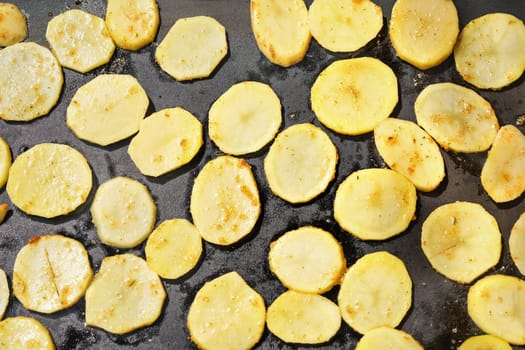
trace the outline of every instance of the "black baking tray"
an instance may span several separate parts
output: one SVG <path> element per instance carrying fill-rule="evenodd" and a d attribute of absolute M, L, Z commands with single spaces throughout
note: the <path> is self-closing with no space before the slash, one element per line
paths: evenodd
<path fill-rule="evenodd" d="M 59 102 L 49 115 L 27 123 L 0 122 L 0 134 L 10 145 L 14 157 L 36 144 L 44 142 L 58 142 L 73 146 L 85 155 L 94 172 L 94 188 L 86 204 L 70 215 L 51 220 L 28 216 L 12 206 L 5 222 L 0 225 L 0 266 L 12 279 L 12 269 L 17 252 L 32 236 L 53 233 L 59 233 L 80 240 L 86 247 L 96 272 L 105 256 L 126 252 L 144 256 L 144 245 L 128 250 L 113 249 L 100 243 L 90 217 L 89 208 L 96 186 L 115 176 L 124 175 L 137 179 L 148 186 L 158 207 L 157 223 L 175 217 L 190 219 L 189 201 L 193 180 L 205 163 L 221 154 L 205 133 L 205 144 L 195 159 L 183 168 L 159 178 L 145 177 L 137 170 L 127 154 L 129 139 L 105 148 L 78 140 L 65 125 L 65 111 L 72 96 L 79 87 L 100 73 L 126 73 L 135 75 L 150 97 L 150 112 L 180 105 L 199 118 L 207 131 L 207 113 L 211 104 L 232 84 L 246 80 L 255 80 L 270 84 L 280 98 L 283 106 L 283 128 L 296 123 L 309 122 L 322 127 L 310 109 L 310 87 L 321 70 L 337 59 L 361 56 L 377 57 L 390 66 L 398 76 L 400 100 L 392 116 L 415 121 L 413 104 L 419 92 L 430 83 L 450 81 L 467 86 L 455 69 L 452 57 L 436 68 L 421 71 L 398 59 L 386 33 L 393 0 L 375 1 L 382 7 L 385 24 L 377 38 L 358 52 L 343 54 L 329 53 L 313 40 L 303 61 L 287 69 L 272 65 L 258 50 L 250 26 L 250 2 L 246 0 L 158 0 L 162 24 L 154 42 L 136 53 L 117 49 L 111 62 L 85 75 L 64 68 L 65 83 Z M 26 311 L 13 296 L 5 317 L 23 315 L 36 318 L 49 329 L 58 349 L 195 349 L 186 326 L 187 312 L 195 294 L 205 282 L 226 272 L 236 270 L 270 304 L 285 289 L 269 270 L 267 259 L 270 242 L 285 232 L 303 225 L 315 225 L 331 232 L 342 243 L 349 266 L 364 254 L 385 249 L 401 258 L 406 264 L 413 281 L 413 305 L 399 327 L 411 334 L 429 350 L 455 349 L 466 337 L 482 333 L 469 318 L 466 308 L 466 297 L 469 286 L 450 281 L 433 270 L 420 248 L 421 224 L 431 211 L 441 204 L 462 200 L 480 203 L 497 218 L 503 237 L 502 257 L 498 265 L 486 273 L 502 273 L 522 277 L 510 258 L 507 240 L 511 227 L 524 210 L 524 195 L 509 203 L 497 204 L 490 200 L 481 185 L 479 175 L 487 153 L 465 154 L 442 151 L 448 176 L 438 189 L 430 193 L 418 193 L 417 218 L 403 234 L 382 242 L 360 241 L 342 230 L 334 220 L 332 207 L 336 188 L 353 170 L 385 166 L 375 147 L 372 134 L 355 137 L 341 136 L 323 127 L 337 147 L 340 155 L 336 177 L 324 193 L 305 205 L 292 205 L 274 196 L 268 188 L 262 163 L 269 147 L 245 158 L 253 169 L 259 187 L 263 210 L 257 225 L 250 235 L 234 246 L 220 247 L 205 242 L 202 260 L 194 271 L 176 281 L 164 280 L 168 297 L 161 316 L 153 325 L 122 336 L 112 335 L 102 330 L 84 326 L 84 300 L 64 311 L 49 315 Z M 229 47 L 229 54 L 210 78 L 185 83 L 177 82 L 160 70 L 154 59 L 155 48 L 176 19 L 196 15 L 211 15 L 226 27 Z M 45 37 L 46 23 L 54 16 L 68 9 L 78 8 L 102 17 L 105 13 L 105 0 L 18 0 L 14 1 L 28 17 L 29 40 L 48 46 Z M 477 91 L 493 105 L 501 125 L 512 124 L 525 131 L 519 120 L 525 113 L 525 83 L 523 78 L 501 91 Z M 461 27 L 474 18 L 490 12 L 507 12 L 525 20 L 525 7 L 520 0 L 460 0 L 456 2 Z M 256 349 L 353 349 L 361 336 L 344 323 L 337 334 L 329 343 L 311 347 L 285 344 L 266 330 Z M 0 202 L 10 202 L 4 189 L 0 189 Z M 336 301 L 338 288 L 333 288 L 326 296 Z"/>

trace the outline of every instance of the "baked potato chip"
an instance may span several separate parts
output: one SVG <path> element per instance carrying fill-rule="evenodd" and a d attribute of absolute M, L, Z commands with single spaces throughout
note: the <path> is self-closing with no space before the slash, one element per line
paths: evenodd
<path fill-rule="evenodd" d="M 7 318 L 0 322 L 0 348 L 4 350 L 18 350 L 23 349 L 34 350 L 55 350 L 55 346 L 52 338 L 48 330 L 37 320 L 33 318 L 22 316 L 17 316 L 15 317 Z"/>
<path fill-rule="evenodd" d="M 525 212 L 520 215 L 520 216 L 513 226 L 511 230 L 508 242 L 511 257 L 514 263 L 522 275 L 525 275 Z"/>
<path fill-rule="evenodd" d="M 12 162 L 11 150 L 10 150 L 9 146 L 5 140 L 0 136 L 0 189 L 6 184 L 8 178 L 9 172 Z"/>
<path fill-rule="evenodd" d="M 485 334 L 485 335 L 472 336 L 466 339 L 456 350 L 512 350 L 512 347 L 507 342 L 500 338 L 492 335 Z"/>
<path fill-rule="evenodd" d="M 9 46 L 22 41 L 27 37 L 28 33 L 26 18 L 20 9 L 16 5 L 9 3 L 0 3 L 0 46 Z"/>
<path fill-rule="evenodd" d="M 409 334 L 401 330 L 389 327 L 381 326 L 368 331 L 364 335 L 359 341 L 355 349 L 356 350 L 376 350 L 380 349 L 399 350 L 424 350 L 423 346 Z"/>
<path fill-rule="evenodd" d="M 9 303 L 10 293 L 9 287 L 7 279 L 7 276 L 4 270 L 0 269 L 0 320 L 2 319 Z"/>

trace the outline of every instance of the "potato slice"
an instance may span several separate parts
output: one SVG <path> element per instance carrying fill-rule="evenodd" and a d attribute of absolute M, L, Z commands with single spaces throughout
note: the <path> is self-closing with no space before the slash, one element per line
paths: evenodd
<path fill-rule="evenodd" d="M 251 349 L 261 339 L 265 326 L 266 309 L 264 300 L 255 290 L 251 288 L 237 272 L 230 272 L 205 283 L 201 289 L 197 292 L 188 312 L 187 325 L 190 332 L 191 339 L 200 349 L 229 350 Z"/>
<path fill-rule="evenodd" d="M 267 155 L 264 160 L 264 168 L 267 181 L 273 193 L 283 199 L 291 203 L 303 203 L 311 200 L 326 190 L 329 183 L 334 179 L 338 157 L 337 149 L 329 137 L 321 128 L 309 123 L 304 123 L 291 126 L 278 134 Z"/>
<path fill-rule="evenodd" d="M 359 341 L 355 349 L 356 350 L 375 350 L 379 349 L 400 350 L 424 350 L 423 346 L 409 334 L 401 330 L 399 330 L 389 327 L 380 326 L 365 333 L 363 337 Z"/>
<path fill-rule="evenodd" d="M 158 46 L 155 52 L 155 58 L 161 69 L 177 80 L 182 81 L 209 77 L 226 55 L 228 51 L 228 46 L 226 38 L 226 30 L 218 21 L 211 17 L 203 16 L 183 18 L 176 21 L 167 34 Z"/>
<path fill-rule="evenodd" d="M 499 124 L 495 113 L 490 103 L 473 90 L 453 83 L 435 83 L 427 86 L 417 97 L 414 106 L 417 122 L 421 126 L 446 150 L 450 150 L 458 152 L 479 152 L 487 150 L 491 145 L 499 128 Z"/>
<path fill-rule="evenodd" d="M 28 33 L 26 18 L 20 9 L 16 5 L 9 3 L 0 3 L 0 46 L 10 46 L 22 41 L 27 37 Z"/>
<path fill-rule="evenodd" d="M 159 12 L 157 4 L 155 0 L 108 0 L 107 3 L 105 23 L 110 34 L 116 45 L 123 49 L 135 51 L 151 43 L 154 39 L 159 26 Z"/>
<path fill-rule="evenodd" d="M 283 341 L 288 343 L 301 344 L 319 344 L 327 342 L 337 333 L 341 325 L 341 318 L 340 311 L 337 305 L 329 299 L 323 296 L 316 294 L 298 292 L 289 290 L 278 296 L 268 308 L 267 317 L 267 324 L 269 331 Z"/>
<path fill-rule="evenodd" d="M 243 155 L 258 151 L 271 141 L 277 133 L 282 122 L 281 105 L 279 98 L 268 84 L 252 81 L 243 81 L 232 86 L 213 103 L 209 111 L 209 137 L 224 153 L 235 155 Z"/>
<path fill-rule="evenodd" d="M 152 232 L 147 241 L 145 248 L 146 259 L 149 267 L 157 273 L 160 277 L 170 279 L 175 279 L 184 275 L 194 268 L 199 261 L 202 254 L 202 240 L 200 234 L 192 223 L 184 219 L 179 219 L 175 218 L 163 222 Z"/>
<path fill-rule="evenodd" d="M 426 219 L 422 226 L 421 241 L 423 252 L 435 270 L 452 280 L 461 283 L 469 283 L 492 267 L 496 265 L 500 258 L 502 248 L 501 243 L 502 238 L 495 218 L 480 205 L 476 203 L 466 202 L 456 202 L 442 205 L 434 210 Z"/>
<path fill-rule="evenodd" d="M 348 52 L 355 51 L 363 47 L 369 42 L 376 37 L 383 26 L 383 16 L 381 7 L 369 0 L 363 0 L 359 1 L 351 0 L 314 0 L 310 6 L 308 13 L 309 27 L 312 35 L 320 45 L 329 50 L 335 52 Z"/>
<path fill-rule="evenodd" d="M 10 168 L 12 163 L 12 159 L 11 152 L 9 146 L 5 140 L 0 136 L 0 189 L 6 184 L 8 177 Z"/>
<path fill-rule="evenodd" d="M 133 137 L 128 148 L 128 153 L 135 164 L 144 175 L 157 177 L 174 170 L 190 162 L 195 156 L 203 144 L 202 125 L 200 121 L 192 114 L 184 109 L 179 107 L 163 109 L 152 114 L 141 122 L 138 134 Z"/>
<path fill-rule="evenodd" d="M 9 205 L 6 203 L 1 203 L 0 206 L 0 224 L 3 223 L 9 210 Z"/>
<path fill-rule="evenodd" d="M 161 314 L 166 296 L 165 289 L 158 275 L 148 267 L 146 261 L 139 257 L 132 254 L 121 254 L 107 257 L 103 259 L 100 269 L 86 292 L 85 299 L 85 309 L 86 325 L 98 327 L 115 334 L 124 334 L 145 326 L 153 324 Z"/>
<path fill-rule="evenodd" d="M 85 158 L 79 151 L 67 145 L 52 143 L 41 143 L 18 155 L 11 167 L 7 183 L 6 190 L 13 204 L 27 214 L 47 218 L 51 218 L 70 213 L 86 201 L 91 190 L 93 177 L 90 167 Z"/>
<path fill-rule="evenodd" d="M 525 190 L 525 178 L 523 175 L 525 171 L 525 137 L 520 130 L 511 125 L 506 125 L 500 128 L 494 140 L 492 147 L 489 151 L 481 172 L 481 184 L 489 196 L 497 203 L 507 202 L 518 198 Z"/>
<path fill-rule="evenodd" d="M 485 334 L 487 335 L 472 336 L 468 338 L 459 346 L 457 350 L 512 350 L 512 348 L 507 342 L 500 338 L 495 336 Z"/>
<path fill-rule="evenodd" d="M 302 61 L 309 47 L 311 39 L 310 29 L 308 23 L 308 10 L 303 0 L 283 0 L 279 1 L 269 0 L 250 0 L 250 9 L 251 27 L 258 47 L 261 52 L 270 62 L 283 67 L 288 67 Z"/>
<path fill-rule="evenodd" d="M 104 146 L 123 140 L 133 135 L 139 130 L 140 122 L 144 119 L 149 103 L 148 96 L 135 77 L 125 74 L 102 74 L 80 87 L 73 97 L 67 109 L 66 116 L 67 125 L 77 137 L 83 140 Z"/>
<path fill-rule="evenodd" d="M 525 69 L 525 25 L 520 19 L 510 14 L 502 13 L 489 13 L 471 21 L 464 27 L 459 36 L 454 51 L 455 64 L 457 70 L 467 82 L 479 88 L 486 89 L 500 89 L 519 79 Z"/>
<path fill-rule="evenodd" d="M 511 257 L 514 263 L 522 275 L 525 275 L 525 212 L 520 215 L 520 216 L 513 226 L 511 230 L 508 242 Z"/>
<path fill-rule="evenodd" d="M 467 298 L 468 314 L 479 328 L 485 332 L 498 337 L 512 344 L 519 345 L 525 345 L 525 281 L 513 276 L 497 274 L 482 278 L 469 288 Z"/>
<path fill-rule="evenodd" d="M 13 293 L 26 309 L 44 313 L 53 313 L 67 308 L 73 305 L 84 295 L 93 275 L 87 251 L 81 243 L 76 240 L 60 235 L 35 236 L 18 252 L 13 269 Z"/>
<path fill-rule="evenodd" d="M 37 320 L 33 318 L 22 316 L 18 316 L 14 317 L 8 318 L 0 322 L 0 347 L 4 350 L 36 349 L 41 350 L 54 350 L 55 346 L 52 338 L 48 330 Z"/>
<path fill-rule="evenodd" d="M 397 79 L 391 68 L 377 59 L 370 57 L 360 57 L 341 60 L 333 62 L 319 74 L 311 89 L 311 103 L 313 111 L 321 123 L 335 132 L 348 135 L 359 135 L 372 131 L 377 124 L 391 114 L 398 101 L 398 92 Z"/>
<path fill-rule="evenodd" d="M 350 327 L 361 334 L 365 334 L 375 328 L 382 326 L 396 327 L 404 318 L 412 303 L 412 282 L 404 263 L 397 257 L 385 251 L 380 251 L 367 254 L 360 258 L 348 270 L 344 276 L 338 296 L 338 303 L 344 320 Z"/>
<path fill-rule="evenodd" d="M 63 75 L 61 66 L 50 50 L 38 44 L 30 42 L 16 44 L 0 50 L 0 86 L 2 86 L 2 94 L 0 98 L 0 118 L 9 121 L 29 121 L 47 114 L 56 104 L 60 96 L 63 84 Z"/>
<path fill-rule="evenodd" d="M 445 176 L 445 172 L 444 161 L 438 146 L 430 135 L 429 135 L 416 124 L 410 121 L 391 118 L 387 118 L 379 123 L 374 130 L 374 136 L 375 144 L 381 156 L 388 166 L 392 169 L 407 177 L 415 186 L 418 190 L 426 192 L 436 189 Z"/>
<path fill-rule="evenodd" d="M 157 208 L 146 186 L 136 180 L 126 177 L 119 176 L 111 179 L 105 182 L 99 186 L 96 192 L 90 209 L 93 222 L 96 228 L 98 236 L 103 244 L 118 248 L 130 248 L 135 247 L 140 244 L 149 236 L 153 229 L 155 224 Z"/>
<path fill-rule="evenodd" d="M 459 31 L 459 21 L 456 6 L 452 0 L 425 1 L 411 0 L 398 0 L 394 3 L 390 20 L 389 35 L 393 46 L 398 57 L 420 69 L 428 69 L 438 65 L 452 54 Z"/>
<path fill-rule="evenodd" d="M 206 164 L 195 179 L 190 200 L 190 210 L 194 223 L 204 240 L 219 245 L 229 245 L 238 241 L 250 233 L 258 220 L 261 210 L 258 188 L 250 166 L 245 160 L 229 156 L 219 156 Z"/>
<path fill-rule="evenodd" d="M 340 184 L 336 192 L 334 203 L 334 216 L 339 225 L 348 232 L 360 239 L 367 240 L 385 240 L 403 232 L 414 218 L 417 199 L 416 188 L 406 177 L 390 169 L 371 168 L 359 170 L 352 173 Z"/>
<path fill-rule="evenodd" d="M 2 319 L 9 303 L 10 293 L 9 287 L 7 279 L 7 276 L 4 270 L 0 269 L 0 320 Z"/>
<path fill-rule="evenodd" d="M 270 244 L 269 263 L 271 271 L 277 276 L 283 285 L 292 290 L 309 293 L 324 293 L 340 282 L 341 277 L 346 270 L 346 262 L 341 244 L 334 238 L 332 234 L 319 228 L 311 226 L 304 226 L 296 230 L 289 231 Z"/>

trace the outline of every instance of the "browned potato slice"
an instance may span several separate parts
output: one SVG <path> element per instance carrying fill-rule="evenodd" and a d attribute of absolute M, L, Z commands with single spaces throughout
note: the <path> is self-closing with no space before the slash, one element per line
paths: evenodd
<path fill-rule="evenodd" d="M 22 12 L 16 5 L 9 3 L 0 3 L 0 46 L 9 46 L 22 41 L 27 37 L 28 33 L 26 18 Z"/>
<path fill-rule="evenodd" d="M 522 275 L 525 275 L 525 212 L 520 215 L 520 216 L 513 226 L 511 230 L 508 243 L 511 257 Z"/>
<path fill-rule="evenodd" d="M 8 178 L 9 172 L 12 162 L 11 151 L 7 143 L 4 139 L 0 137 L 0 189 L 6 184 Z"/>
<path fill-rule="evenodd" d="M 9 303 L 10 293 L 9 287 L 7 279 L 7 276 L 4 270 L 0 269 L 0 320 L 2 319 Z"/>
<path fill-rule="evenodd" d="M 48 330 L 37 320 L 33 318 L 22 316 L 18 316 L 14 317 L 8 318 L 0 322 L 0 348 L 4 350 L 55 350 L 55 346 L 52 338 Z"/>

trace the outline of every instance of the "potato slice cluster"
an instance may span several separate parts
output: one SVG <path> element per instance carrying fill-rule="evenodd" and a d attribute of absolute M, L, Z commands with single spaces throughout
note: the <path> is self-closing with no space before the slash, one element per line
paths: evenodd
<path fill-rule="evenodd" d="M 0 47 L 4 47 L 16 44 L 22 41 L 27 37 L 28 33 L 26 18 L 22 11 L 15 5 L 10 3 L 0 3 Z"/>
<path fill-rule="evenodd" d="M 0 348 L 7 350 L 33 349 L 44 350 L 55 350 L 55 346 L 52 338 L 47 328 L 34 318 L 21 316 L 7 318 L 0 322 Z"/>
<path fill-rule="evenodd" d="M 389 327 L 381 326 L 368 331 L 364 335 L 359 341 L 355 349 L 356 350 L 375 350 L 379 349 L 400 350 L 424 350 L 423 346 L 409 334 L 401 330 Z"/>
<path fill-rule="evenodd" d="M 0 137 L 0 189 L 6 184 L 8 178 L 9 172 L 12 162 L 11 151 L 7 143 L 4 139 Z"/>
<path fill-rule="evenodd" d="M 499 337 L 491 335 L 486 334 L 484 335 L 472 336 L 468 338 L 459 346 L 457 350 L 508 350 L 512 350 L 512 347 L 505 341 Z"/>
<path fill-rule="evenodd" d="M 0 269 L 0 320 L 2 319 L 9 303 L 10 293 L 9 287 L 7 279 L 7 276 L 4 270 Z"/>
<path fill-rule="evenodd" d="M 522 275 L 525 275 L 525 213 L 522 213 L 518 219 L 514 224 L 511 230 L 508 242 L 511 257 L 514 263 Z"/>

